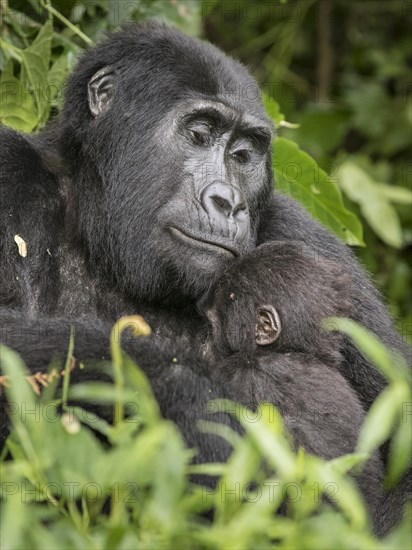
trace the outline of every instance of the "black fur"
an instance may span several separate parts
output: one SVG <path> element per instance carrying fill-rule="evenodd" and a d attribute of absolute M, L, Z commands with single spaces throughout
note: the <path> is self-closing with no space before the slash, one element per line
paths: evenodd
<path fill-rule="evenodd" d="M 19 351 L 32 371 L 45 370 L 54 353 L 66 354 L 69 323 L 77 325 L 75 355 L 79 360 L 107 356 L 109 327 L 121 315 L 140 312 L 153 328 L 153 336 L 127 344 L 127 351 L 142 365 L 154 388 L 164 415 L 177 421 L 189 443 L 200 448 L 199 459 L 226 458 L 225 443 L 200 437 L 192 420 L 201 416 L 208 396 L 227 396 L 227 388 L 211 379 L 198 359 L 207 336 L 207 322 L 195 307 L 198 300 L 212 287 L 236 256 L 242 256 L 261 243 L 274 240 L 307 245 L 314 255 L 336 262 L 341 272 L 350 274 L 352 283 L 347 298 L 349 315 L 376 333 L 389 347 L 406 352 L 379 295 L 350 251 L 292 200 L 273 192 L 270 151 L 270 124 L 255 91 L 257 86 L 245 68 L 211 45 L 198 41 L 161 24 L 129 25 L 85 53 L 68 82 L 65 103 L 61 116 L 38 135 L 24 136 L 7 128 L 0 131 L 0 306 L 1 340 Z M 344 342 L 340 371 L 367 409 L 385 384 L 381 376 L 348 341 Z M 17 234 L 27 243 L 27 257 L 21 257 L 14 239 Z M 251 268 L 250 279 L 264 289 L 270 277 L 256 276 Z M 290 312 L 300 311 L 302 295 L 291 297 Z M 190 232 L 195 239 L 173 234 L 171 224 Z M 316 334 L 306 325 L 299 327 L 303 341 Z M 318 364 L 315 351 L 309 351 L 308 363 Z M 198 120 L 201 107 L 204 111 L 203 122 Z M 102 71 L 107 75 L 100 80 L 95 76 Z M 273 269 L 269 259 L 263 269 Z M 3 419 L 2 438 L 7 433 Z M 181 366 L 173 367 L 176 356 Z M 297 266 L 290 264 L 292 276 Z M 190 118 L 196 110 L 196 122 Z"/>
<path fill-rule="evenodd" d="M 307 247 L 286 242 L 264 244 L 234 263 L 218 282 L 216 287 L 203 302 L 202 309 L 210 320 L 210 332 L 206 347 L 212 379 L 225 388 L 230 397 L 254 410 L 260 402 L 270 402 L 278 407 L 291 434 L 296 448 L 302 447 L 308 452 L 329 460 L 355 451 L 360 428 L 365 416 L 360 400 L 340 372 L 343 363 L 341 334 L 324 329 L 322 322 L 330 317 L 346 315 L 350 306 L 350 279 L 338 269 L 336 263 L 318 258 Z M 384 499 L 381 485 L 384 470 L 377 454 L 370 459 L 357 479 L 378 532 L 387 528 L 379 508 Z M 281 329 L 279 337 L 272 344 L 261 346 L 256 343 L 257 309 L 274 306 L 279 316 Z"/>

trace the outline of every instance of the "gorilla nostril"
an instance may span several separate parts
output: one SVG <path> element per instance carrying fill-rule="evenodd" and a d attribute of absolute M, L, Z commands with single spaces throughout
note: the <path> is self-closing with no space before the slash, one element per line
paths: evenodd
<path fill-rule="evenodd" d="M 222 218 L 229 219 L 233 220 L 238 212 L 246 210 L 246 205 L 245 200 L 240 190 L 234 186 L 221 182 L 216 182 L 206 187 L 202 192 L 201 197 L 201 204 L 209 216 Z"/>
<path fill-rule="evenodd" d="M 233 209 L 232 206 L 228 200 L 218 195 L 212 195 L 211 198 L 216 207 L 226 215 L 228 216 L 232 213 Z"/>
<path fill-rule="evenodd" d="M 247 208 L 246 203 L 242 203 L 234 207 L 233 212 L 233 216 L 236 216 L 239 212 L 246 211 Z"/>

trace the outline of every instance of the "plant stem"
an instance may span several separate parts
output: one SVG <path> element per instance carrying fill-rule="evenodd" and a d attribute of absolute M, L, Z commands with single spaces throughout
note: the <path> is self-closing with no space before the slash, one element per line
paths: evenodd
<path fill-rule="evenodd" d="M 95 43 L 91 39 L 59 12 L 51 5 L 44 0 L 41 0 L 41 5 L 54 16 L 58 19 L 69 28 L 82 39 L 85 43 L 89 45 L 93 45 Z"/>

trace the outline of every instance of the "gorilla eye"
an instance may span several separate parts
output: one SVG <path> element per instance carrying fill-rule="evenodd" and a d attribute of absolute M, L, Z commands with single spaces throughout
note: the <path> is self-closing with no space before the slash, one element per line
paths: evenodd
<path fill-rule="evenodd" d="M 203 123 L 201 124 L 197 124 L 193 126 L 189 127 L 189 131 L 192 141 L 197 145 L 210 145 L 212 141 L 212 136 L 211 129 L 208 124 Z"/>
<path fill-rule="evenodd" d="M 250 160 L 251 155 L 249 151 L 245 149 L 244 149 L 233 152 L 231 155 L 235 160 L 242 164 L 244 164 Z"/>

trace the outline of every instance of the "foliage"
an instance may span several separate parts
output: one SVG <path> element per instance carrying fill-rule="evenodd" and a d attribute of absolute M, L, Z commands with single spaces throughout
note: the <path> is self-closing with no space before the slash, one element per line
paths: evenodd
<path fill-rule="evenodd" d="M 388 379 L 387 389 L 375 402 L 362 428 L 357 452 L 328 462 L 300 451 L 294 452 L 277 408 L 263 403 L 255 413 L 228 401 L 213 402 L 211 410 L 224 410 L 235 415 L 245 430 L 244 438 L 219 424 L 203 423 L 202 429 L 226 438 L 234 448 L 227 464 L 189 465 L 194 452 L 186 448 L 175 424 L 162 418 L 146 377 L 126 355 L 122 355 L 117 338 L 112 338 L 114 384 L 90 382 L 71 386 L 59 396 L 51 385 L 38 397 L 25 379 L 27 372 L 18 355 L 6 347 L 1 348 L 3 370 L 8 379 L 9 412 L 13 430 L 6 444 L 12 460 L 2 460 L 2 548 L 15 550 L 26 548 L 40 549 L 173 548 L 228 548 L 383 549 L 408 548 L 410 543 L 410 510 L 397 528 L 381 541 L 374 537 L 361 495 L 347 473 L 361 465 L 380 444 L 391 439 L 391 455 L 387 483 L 391 487 L 410 466 L 412 418 L 405 408 L 411 389 L 410 371 L 400 358 L 395 358 L 372 336 L 349 320 L 335 319 L 329 325 L 337 326 L 352 338 Z M 96 403 L 97 396 L 104 404 L 125 405 L 132 414 L 127 417 L 116 415 L 113 426 L 79 406 L 68 405 L 70 400 Z M 216 489 L 196 484 L 191 477 L 194 473 L 219 476 Z M 275 516 L 286 497 L 289 516 Z M 115 335 L 127 325 L 127 318 L 112 330 Z M 100 431 L 107 439 L 105 446 L 97 436 Z M 139 321 L 143 335 L 148 327 Z M 65 366 L 70 364 L 70 349 Z M 64 369 L 68 381 L 70 369 Z M 321 496 L 328 495 L 329 503 Z"/>
<path fill-rule="evenodd" d="M 279 137 L 273 144 L 273 163 L 274 173 L 277 189 L 290 195 L 303 204 L 311 214 L 350 245 L 362 244 L 362 227 L 356 216 L 347 210 L 344 206 L 340 191 L 337 185 L 329 176 L 309 155 L 300 149 L 296 143 L 284 137 Z"/>

